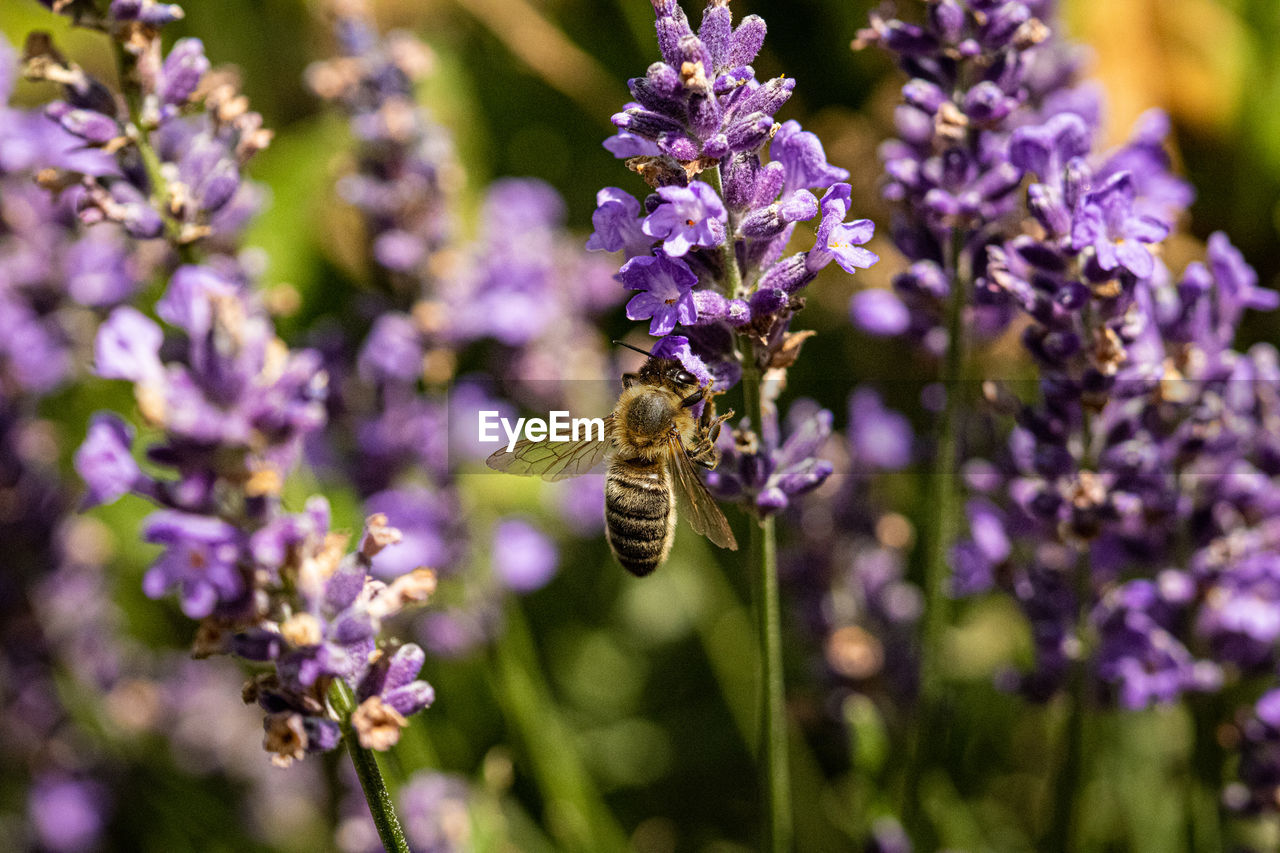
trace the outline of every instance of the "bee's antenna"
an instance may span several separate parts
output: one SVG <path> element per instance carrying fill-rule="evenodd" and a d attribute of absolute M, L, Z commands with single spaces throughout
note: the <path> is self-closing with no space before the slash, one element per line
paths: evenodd
<path fill-rule="evenodd" d="M 621 341 L 615 340 L 612 343 L 632 350 L 645 355 L 650 358 L 654 357 L 653 353 Z"/>

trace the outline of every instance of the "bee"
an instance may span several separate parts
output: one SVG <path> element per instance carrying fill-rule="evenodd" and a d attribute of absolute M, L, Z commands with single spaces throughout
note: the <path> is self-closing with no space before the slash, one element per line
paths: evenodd
<path fill-rule="evenodd" d="M 649 357 L 638 372 L 623 374 L 623 391 L 605 423 L 604 440 L 519 442 L 510 450 L 497 450 L 485 462 L 493 470 L 554 481 L 584 475 L 608 459 L 605 495 L 606 538 L 616 559 L 626 570 L 639 577 L 648 575 L 666 560 L 674 539 L 678 503 L 693 530 L 724 549 L 737 550 L 737 544 L 728 522 L 697 473 L 695 465 L 712 471 L 721 457 L 714 444 L 724 421 L 733 415 L 733 411 L 717 416 L 709 385 L 705 387 L 674 358 L 662 358 L 635 347 L 619 343 Z M 701 402 L 705 403 L 698 418 L 690 412 Z"/>

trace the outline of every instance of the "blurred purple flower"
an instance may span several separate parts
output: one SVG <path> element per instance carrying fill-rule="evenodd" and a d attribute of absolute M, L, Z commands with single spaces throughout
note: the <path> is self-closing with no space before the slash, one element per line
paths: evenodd
<path fill-rule="evenodd" d="M 914 434 L 908 421 L 903 415 L 884 406 L 879 394 L 870 389 L 859 389 L 850 396 L 848 407 L 849 421 L 849 442 L 853 457 L 858 464 L 872 469 L 894 471 L 906 468 L 912 462 Z"/>
<path fill-rule="evenodd" d="M 555 575 L 559 562 L 559 555 L 555 544 L 542 532 L 531 524 L 519 519 L 505 519 L 495 526 L 492 542 L 492 556 L 494 572 L 500 582 L 509 589 L 520 594 L 532 592 L 546 585 Z"/>
<path fill-rule="evenodd" d="M 219 603 L 232 603 L 245 592 L 244 577 L 238 564 L 242 539 L 235 527 L 221 519 L 172 510 L 160 510 L 149 517 L 144 532 L 144 541 L 165 546 L 165 551 L 147 572 L 143 581 L 144 592 L 151 598 L 158 598 L 176 588 L 183 611 L 189 618 L 200 619 L 209 615 Z"/>
<path fill-rule="evenodd" d="M 1111 271 L 1120 267 L 1141 278 L 1151 276 L 1155 264 L 1145 245 L 1162 241 L 1169 233 L 1169 227 L 1150 217 L 1136 215 L 1132 209 L 1136 193 L 1130 173 L 1119 173 L 1106 181 L 1100 188 L 1089 193 L 1083 200 L 1082 208 L 1073 225 L 1071 234 L 1072 248 L 1078 250 L 1091 246 L 1103 271 Z"/>
<path fill-rule="evenodd" d="M 613 187 L 607 187 L 597 192 L 597 208 L 591 217 L 594 229 L 585 246 L 589 251 L 624 251 L 626 259 L 648 254 L 654 240 L 643 231 L 640 213 L 640 203 L 629 193 Z"/>
<path fill-rule="evenodd" d="M 66 776 L 46 775 L 37 779 L 28 794 L 27 811 L 41 847 L 56 853 L 78 853 L 95 849 L 99 846 L 108 821 L 109 797 L 104 787 L 97 781 Z"/>
<path fill-rule="evenodd" d="M 131 454 L 134 429 L 113 413 L 97 413 L 91 420 L 85 440 L 75 454 L 75 468 L 88 487 L 83 504 L 84 508 L 111 502 L 134 490 L 143 474 Z"/>

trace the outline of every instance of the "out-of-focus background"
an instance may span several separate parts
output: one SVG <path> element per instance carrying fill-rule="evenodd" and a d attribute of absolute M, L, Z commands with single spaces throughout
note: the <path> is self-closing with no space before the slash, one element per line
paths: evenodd
<path fill-rule="evenodd" d="M 668 567 L 642 583 L 623 576 L 600 537 L 557 528 L 559 489 L 478 476 L 463 484 L 474 507 L 526 512 L 552 533 L 560 549 L 556 580 L 511 606 L 502 651 L 481 645 L 457 659 L 431 659 L 425 671 L 440 700 L 418 718 L 385 765 L 395 786 L 411 783 L 425 766 L 454 774 L 471 791 L 441 821 L 465 849 L 540 850 L 557 846 L 557 823 L 581 818 L 550 809 L 546 773 L 560 751 L 577 756 L 565 774 L 584 768 L 631 844 L 640 851 L 740 851 L 757 844 L 759 799 L 751 756 L 754 694 L 748 589 L 739 567 L 701 541 L 682 535 Z M 600 146 L 628 95 L 625 83 L 657 58 L 652 9 L 645 0 L 382 0 L 374 4 L 380 27 L 410 29 L 432 48 L 435 66 L 420 86 L 420 99 L 453 135 L 466 178 L 459 197 L 465 232 L 490 181 L 507 175 L 540 177 L 564 196 L 570 228 L 586 238 L 598 188 L 615 185 L 639 193 L 640 181 Z M 224 661 L 185 663 L 163 686 L 138 680 L 96 696 L 68 677 L 57 683 L 80 735 L 73 741 L 112 768 L 99 795 L 110 800 L 96 844 L 106 850 L 362 850 L 362 829 L 343 818 L 362 809 L 337 753 L 276 770 L 259 748 L 258 713 L 239 702 L 240 672 Z M 1145 109 L 1161 107 L 1172 117 L 1175 160 L 1198 192 L 1184 236 L 1170 244 L 1179 266 L 1212 231 L 1225 230 L 1271 288 L 1280 276 L 1280 5 L 1275 0 L 1067 0 L 1066 26 L 1093 51 L 1092 76 L 1107 90 L 1107 137 L 1119 143 Z M 280 333 L 294 344 L 358 287 L 362 236 L 333 186 L 351 163 L 349 126 L 303 84 L 307 64 L 333 54 L 333 43 L 318 5 L 299 0 L 187 0 L 185 16 L 164 37 L 199 36 L 213 62 L 238 67 L 244 91 L 277 138 L 249 169 L 271 198 L 246 240 L 267 258 L 263 281 L 283 294 Z M 947 647 L 960 693 L 951 777 L 926 778 L 942 836 L 960 850 L 1032 850 L 1057 716 L 997 690 L 992 675 L 1031 654 L 1025 627 L 1005 603 L 979 600 L 965 604 Z M 902 78 L 880 52 L 849 49 L 874 6 L 864 0 L 733 0 L 734 16 L 759 13 L 770 25 L 757 74 L 796 77 L 796 94 L 780 114 L 819 134 L 832 163 L 851 170 L 856 215 L 887 223 L 887 209 L 878 196 L 876 147 L 890 132 Z M 867 748 L 903 725 L 853 701 L 829 642 L 789 620 L 787 660 L 795 731 L 797 823 L 802 850 L 849 850 L 890 793 L 868 787 Z M 1107 746 L 1105 763 L 1090 768 L 1084 800 L 1085 842 L 1107 850 L 1185 850 L 1185 829 L 1170 819 L 1186 772 L 1185 717 L 1171 709 L 1106 717 L 1091 736 Z M 846 399 L 858 383 L 901 378 L 905 350 L 864 338 L 847 321 L 852 288 L 884 285 L 901 264 L 883 236 L 876 239 L 883 262 L 857 279 L 827 275 L 810 286 L 802 324 L 819 332 L 792 375 L 786 398 L 810 397 L 833 410 L 841 427 Z M 172 604 L 145 599 L 139 580 L 154 552 L 133 534 L 148 507 L 133 499 L 93 513 L 100 523 L 79 545 L 106 554 L 111 612 L 129 641 L 180 655 L 193 630 Z M 63 50 L 97 75 L 113 77 L 112 55 L 96 35 L 73 30 L 33 0 L 3 0 L 0 33 L 17 46 L 31 28 L 52 30 Z M 93 409 L 124 398 L 124 390 L 88 386 L 69 390 L 49 405 L 64 448 L 74 448 Z M 38 800 L 16 776 L 0 772 L 0 847 Z M 908 528 L 928 497 L 910 472 L 883 488 Z M 359 524 L 356 495 L 303 474 L 297 494 L 323 489 L 348 529 Z M 38 791 L 40 798 L 71 797 L 56 814 L 94 820 L 92 789 Z M 1279 319 L 1270 315 L 1248 321 L 1245 340 L 1275 339 Z M 619 309 L 608 316 L 601 340 L 632 331 Z M 554 721 L 532 735 L 511 720 L 544 714 Z M 49 90 L 21 82 L 16 103 L 42 101 Z M 157 701 L 158 690 L 178 690 L 182 701 Z M 851 760 L 850 731 L 862 747 Z M 892 752 L 872 759 L 892 767 Z"/>

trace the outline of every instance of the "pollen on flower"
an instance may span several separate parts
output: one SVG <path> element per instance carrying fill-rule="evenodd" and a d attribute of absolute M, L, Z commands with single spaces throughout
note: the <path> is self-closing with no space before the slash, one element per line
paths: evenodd
<path fill-rule="evenodd" d="M 436 592 L 437 576 L 433 570 L 426 568 L 419 568 L 398 577 L 373 597 L 368 606 L 370 614 L 378 619 L 385 618 L 412 604 L 423 604 Z"/>
<path fill-rule="evenodd" d="M 283 768 L 291 766 L 295 760 L 301 760 L 305 755 L 308 739 L 301 714 L 287 711 L 268 715 L 264 721 L 264 730 L 263 747 L 271 756 L 271 761 L 275 766 Z"/>
<path fill-rule="evenodd" d="M 279 495 L 283 486 L 283 478 L 277 470 L 269 466 L 263 466 L 251 472 L 244 485 L 245 494 L 250 497 L 261 497 Z"/>
<path fill-rule="evenodd" d="M 1113 299 L 1118 297 L 1122 294 L 1123 290 L 1122 286 L 1119 280 L 1114 278 L 1107 281 L 1092 285 L 1092 290 L 1095 295 L 1103 299 Z"/>
<path fill-rule="evenodd" d="M 386 515 L 382 513 L 375 513 L 367 519 L 365 536 L 361 544 L 361 552 L 367 557 L 371 558 L 388 546 L 400 542 L 402 537 L 401 533 L 398 529 L 389 526 Z"/>
<path fill-rule="evenodd" d="M 680 73 L 681 79 L 685 87 L 691 89 L 704 89 L 708 87 L 705 69 L 701 61 L 684 61 L 681 66 Z"/>
<path fill-rule="evenodd" d="M 407 724 L 406 718 L 391 706 L 383 702 L 382 697 L 374 695 L 363 701 L 352 714 L 350 722 L 357 735 L 359 742 L 363 748 L 384 751 L 395 745 L 399 740 L 401 731 Z"/>
<path fill-rule="evenodd" d="M 157 383 L 145 382 L 135 385 L 134 394 L 141 416 L 152 426 L 161 427 L 165 425 L 167 408 L 163 388 Z"/>
<path fill-rule="evenodd" d="M 308 612 L 294 613 L 280 624 L 280 633 L 282 637 L 294 646 L 310 646 L 319 644 L 323 638 L 321 625 L 316 617 Z"/>

